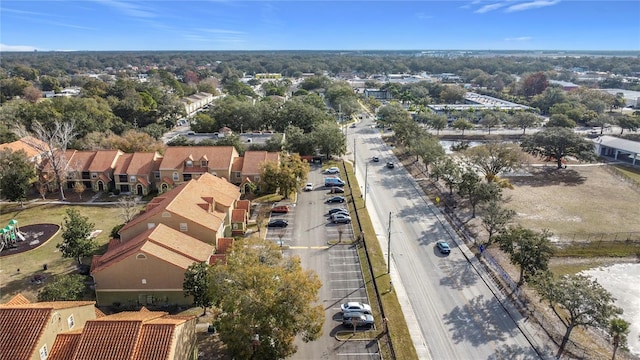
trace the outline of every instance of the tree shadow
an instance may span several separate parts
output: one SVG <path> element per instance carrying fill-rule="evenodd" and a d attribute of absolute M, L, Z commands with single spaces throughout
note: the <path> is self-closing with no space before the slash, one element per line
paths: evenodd
<path fill-rule="evenodd" d="M 541 359 L 531 346 L 522 346 L 514 344 L 512 345 L 508 344 L 504 344 L 499 346 L 495 349 L 495 353 L 489 356 L 486 360 L 499 360 L 503 359 L 522 360 L 536 360 Z"/>
<path fill-rule="evenodd" d="M 554 185 L 577 186 L 582 184 L 587 180 L 584 176 L 574 169 L 557 169 L 554 167 L 537 167 L 532 169 L 528 172 L 532 175 L 524 176 L 505 176 L 513 186 L 527 186 L 538 187 Z"/>
<path fill-rule="evenodd" d="M 466 259 L 462 260 L 452 260 L 448 262 L 439 264 L 442 271 L 441 273 L 447 275 L 441 279 L 439 284 L 455 289 L 461 290 L 461 289 L 475 285 L 478 281 L 479 277 L 471 265 Z M 434 245 L 434 252 L 440 256 L 445 256 L 440 253 Z"/>
<path fill-rule="evenodd" d="M 506 340 L 507 336 L 515 328 L 515 324 L 502 309 L 500 303 L 493 297 L 486 299 L 481 295 L 473 299 L 468 304 L 463 307 L 457 306 L 450 312 L 444 315 L 443 319 L 452 334 L 452 339 L 457 343 L 464 341 L 470 342 L 473 346 L 478 346 L 493 341 L 500 342 Z M 506 324 L 509 328 L 504 328 Z"/>

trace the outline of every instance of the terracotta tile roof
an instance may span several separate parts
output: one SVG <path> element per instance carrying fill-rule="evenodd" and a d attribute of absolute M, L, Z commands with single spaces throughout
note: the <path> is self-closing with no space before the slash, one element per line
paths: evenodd
<path fill-rule="evenodd" d="M 49 356 L 46 360 L 64 360 L 73 359 L 73 355 L 78 345 L 81 338 L 82 333 L 82 329 L 78 329 L 58 334 L 55 339 L 54 343 L 49 352 Z"/>
<path fill-rule="evenodd" d="M 107 316 L 107 315 L 98 308 L 96 306 L 95 310 L 96 318 L 99 318 Z"/>
<path fill-rule="evenodd" d="M 103 173 L 99 173 L 101 174 L 98 174 L 98 179 L 101 180 L 106 183 L 109 183 L 111 180 L 108 176 Z"/>
<path fill-rule="evenodd" d="M 41 336 L 50 320 L 52 309 L 44 307 L 39 308 L 11 307 L 6 307 L 3 305 L 0 309 L 0 353 L 3 359 L 29 359 L 33 354 Z"/>
<path fill-rule="evenodd" d="M 209 162 L 208 167 L 210 169 L 230 169 L 234 158 L 238 156 L 237 152 L 233 146 L 193 146 L 191 147 L 168 147 L 165 152 L 160 167 L 161 170 L 171 170 L 181 168 L 183 169 L 184 161 L 191 157 L 194 161 L 198 161 L 206 156 Z"/>
<path fill-rule="evenodd" d="M 89 172 L 103 172 L 116 166 L 116 161 L 119 156 L 124 153 L 118 150 L 100 150 L 95 152 L 95 155 L 89 166 Z"/>
<path fill-rule="evenodd" d="M 133 358 L 137 360 L 167 359 L 171 359 L 170 355 L 172 351 L 172 345 L 174 338 L 175 324 L 161 324 L 147 323 L 142 328 L 139 338 L 138 346 Z"/>
<path fill-rule="evenodd" d="M 217 244 L 216 254 L 226 254 L 231 246 L 232 246 L 234 242 L 234 238 L 219 238 Z"/>
<path fill-rule="evenodd" d="M 148 255 L 156 257 L 162 260 L 180 267 L 186 269 L 195 262 L 206 262 L 215 249 L 210 245 L 162 224 L 160 224 L 154 228 L 147 230 L 127 242 L 112 246 L 113 241 L 104 255 L 94 257 L 91 270 L 92 274 L 100 271 L 139 252 L 143 252 Z"/>
<path fill-rule="evenodd" d="M 133 154 L 133 156 L 129 165 L 126 173 L 130 175 L 145 175 L 150 174 L 153 170 L 154 165 L 154 161 L 159 154 L 152 152 L 137 152 Z"/>
<path fill-rule="evenodd" d="M 261 167 L 264 162 L 268 161 L 272 161 L 277 163 L 279 160 L 279 153 L 271 153 L 264 151 L 246 151 L 244 154 L 244 162 L 242 168 L 242 176 L 255 175 L 259 175 L 261 172 Z"/>
<path fill-rule="evenodd" d="M 251 210 L 250 209 L 251 202 L 248 200 L 239 200 L 237 201 L 236 202 L 236 209 L 243 209 L 247 211 Z"/>
<path fill-rule="evenodd" d="M 215 254 L 213 255 L 212 255 L 209 261 L 209 265 L 224 264 L 226 264 L 226 254 Z"/>
<path fill-rule="evenodd" d="M 140 176 L 136 178 L 138 180 L 136 181 L 142 184 L 142 185 L 146 187 L 147 186 L 149 186 L 149 183 L 146 178 Z"/>
<path fill-rule="evenodd" d="M 114 174 L 117 175 L 123 174 L 128 174 L 127 170 L 134 154 L 130 153 L 127 153 L 123 154 L 117 159 L 115 168 L 114 169 Z"/>
<path fill-rule="evenodd" d="M 20 293 L 19 293 L 9 300 L 5 305 L 22 305 L 31 303 L 29 300 Z"/>
<path fill-rule="evenodd" d="M 85 172 L 89 171 L 89 168 L 92 161 L 96 154 L 96 151 L 86 151 L 68 150 L 65 154 L 68 166 L 68 170 L 73 171 L 81 172 Z"/>
<path fill-rule="evenodd" d="M 234 159 L 232 166 L 231 171 L 238 172 L 242 171 L 242 169 L 244 161 L 244 157 L 238 157 Z"/>
<path fill-rule="evenodd" d="M 132 359 L 138 339 L 140 330 L 142 326 L 142 320 L 131 320 L 127 321 L 115 319 L 111 319 L 114 315 L 91 321 L 87 321 L 83 330 L 80 341 L 76 349 L 73 360 L 93 360 L 98 358 L 102 360 L 113 360 Z"/>
<path fill-rule="evenodd" d="M 125 231 L 131 227 L 157 215 L 162 211 L 166 211 L 183 217 L 194 223 L 215 231 L 219 229 L 226 216 L 224 210 L 231 208 L 240 195 L 238 187 L 228 182 L 224 179 L 205 173 L 196 180 L 192 180 L 177 187 L 159 196 L 159 200 L 151 202 L 147 207 L 147 211 L 135 218 L 124 226 L 120 231 Z M 214 211 L 208 211 L 198 205 L 207 202 L 202 199 L 212 197 L 215 201 Z"/>
<path fill-rule="evenodd" d="M 163 177 L 162 178 L 162 182 L 164 182 L 170 185 L 174 185 L 174 181 L 170 178 L 166 176 L 165 176 Z"/>
<path fill-rule="evenodd" d="M 231 218 L 231 222 L 236 223 L 244 223 L 246 219 L 246 210 L 242 209 L 233 209 L 232 212 Z"/>
<path fill-rule="evenodd" d="M 48 146 L 43 142 L 33 137 L 26 137 L 10 143 L 0 144 L 0 151 L 7 149 L 13 152 L 23 150 L 29 158 L 35 157 L 41 154 L 43 152 L 38 149 L 48 149 Z"/>

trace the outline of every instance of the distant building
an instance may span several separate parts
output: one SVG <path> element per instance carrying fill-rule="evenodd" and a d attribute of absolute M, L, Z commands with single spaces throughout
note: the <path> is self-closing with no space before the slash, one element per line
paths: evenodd
<path fill-rule="evenodd" d="M 575 84 L 571 82 L 555 80 L 549 80 L 549 83 L 553 85 L 557 85 L 562 87 L 564 91 L 571 91 L 580 87 L 580 85 Z"/>
<path fill-rule="evenodd" d="M 392 99 L 392 96 L 390 92 L 386 90 L 376 89 L 365 89 L 364 92 L 364 96 L 367 97 L 372 97 L 379 100 L 385 100 Z"/>
<path fill-rule="evenodd" d="M 279 73 L 257 73 L 255 76 L 256 79 L 281 79 L 283 76 Z"/>

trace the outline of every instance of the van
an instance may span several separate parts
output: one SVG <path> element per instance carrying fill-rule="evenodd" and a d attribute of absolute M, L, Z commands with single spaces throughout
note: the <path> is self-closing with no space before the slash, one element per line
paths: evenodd
<path fill-rule="evenodd" d="M 339 178 L 327 177 L 326 176 L 324 180 L 325 187 L 332 187 L 336 186 L 338 187 L 342 187 L 346 184 Z"/>

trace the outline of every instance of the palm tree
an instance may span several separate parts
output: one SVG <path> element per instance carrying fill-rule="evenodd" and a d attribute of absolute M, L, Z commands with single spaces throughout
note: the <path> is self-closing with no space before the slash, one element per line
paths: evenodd
<path fill-rule="evenodd" d="M 619 318 L 615 318 L 610 321 L 609 334 L 611 335 L 614 348 L 613 351 L 612 360 L 616 359 L 615 358 L 618 347 L 622 346 L 626 346 L 627 336 L 630 330 L 629 328 L 630 324 L 623 319 Z"/>

